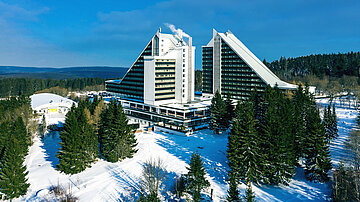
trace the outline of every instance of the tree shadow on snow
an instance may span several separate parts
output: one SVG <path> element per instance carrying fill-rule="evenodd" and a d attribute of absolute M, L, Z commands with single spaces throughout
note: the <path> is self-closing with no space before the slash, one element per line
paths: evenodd
<path fill-rule="evenodd" d="M 56 166 L 59 162 L 59 160 L 60 159 L 56 158 L 56 154 L 58 151 L 60 147 L 59 141 L 60 143 L 61 141 L 61 140 L 59 136 L 59 132 L 57 131 L 52 131 L 43 136 L 41 140 L 43 144 L 41 148 L 43 148 L 45 151 L 45 160 L 51 162 L 52 167 L 55 168 L 56 168 Z"/>
<path fill-rule="evenodd" d="M 118 184 L 118 186 L 125 190 L 125 192 L 119 191 L 117 192 L 117 196 L 113 195 L 109 195 L 113 201 L 136 201 L 139 199 L 141 191 L 141 186 L 140 179 L 136 177 L 131 176 L 119 167 L 120 166 L 108 166 L 107 169 L 109 173 Z M 165 199 L 165 201 L 180 201 L 175 199 L 173 193 L 175 189 L 174 184 L 175 186 L 175 180 L 179 177 L 173 172 L 169 172 L 165 170 L 166 174 L 166 178 L 162 184 L 160 190 L 161 194 Z M 179 200 L 182 201 L 184 200 Z"/>
<path fill-rule="evenodd" d="M 192 153 L 198 151 L 202 157 L 207 173 L 218 183 L 227 184 L 227 175 L 229 168 L 227 164 L 227 158 L 226 154 L 227 144 L 227 133 L 218 135 L 214 134 L 209 130 L 202 130 L 196 132 L 192 135 L 188 136 L 183 136 L 159 132 L 155 132 L 165 136 L 165 138 L 157 138 L 157 143 L 164 148 L 171 154 L 184 161 L 189 165 Z"/>

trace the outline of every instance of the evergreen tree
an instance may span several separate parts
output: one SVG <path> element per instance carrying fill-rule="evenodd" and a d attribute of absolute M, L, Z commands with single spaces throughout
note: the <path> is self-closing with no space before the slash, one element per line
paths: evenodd
<path fill-rule="evenodd" d="M 0 163 L 4 155 L 6 147 L 6 145 L 11 133 L 10 134 L 10 130 L 11 124 L 7 121 L 6 121 L 0 124 Z M 0 167 L 1 169 L 1 165 Z"/>
<path fill-rule="evenodd" d="M 240 180 L 244 180 L 248 179 L 253 182 L 258 182 L 261 175 L 263 164 L 263 158 L 259 152 L 261 151 L 260 144 L 260 137 L 257 133 L 255 127 L 255 122 L 254 115 L 253 106 L 250 101 L 246 101 L 241 104 L 241 110 L 235 110 L 240 113 L 236 115 L 237 119 L 234 119 L 232 128 L 229 136 L 228 149 L 227 151 L 228 155 L 229 166 L 231 170 Z"/>
<path fill-rule="evenodd" d="M 309 102 L 307 98 L 308 98 L 308 92 L 306 89 L 304 93 L 304 89 L 300 84 L 298 88 L 299 89 L 297 89 L 293 98 L 292 101 L 294 108 L 294 118 L 292 132 L 295 135 L 294 140 L 294 146 L 296 158 L 296 162 L 302 158 L 305 157 L 305 147 L 304 143 L 307 136 L 306 132 L 306 128 L 307 110 Z"/>
<path fill-rule="evenodd" d="M 140 193 L 140 195 L 139 202 L 161 202 L 161 200 L 159 198 L 157 193 L 155 191 L 154 193 L 150 193 L 147 195 L 146 196 L 142 193 Z"/>
<path fill-rule="evenodd" d="M 94 133 L 93 127 L 89 123 L 84 111 L 84 109 L 81 104 L 77 109 L 74 105 L 68 113 L 67 113 L 63 131 L 60 134 L 60 139 L 62 140 L 60 143 L 61 147 L 57 153 L 57 158 L 59 159 L 59 163 L 57 166 L 59 170 L 67 174 L 75 174 L 80 172 L 86 169 L 94 161 L 98 155 L 98 147 L 97 138 Z"/>
<path fill-rule="evenodd" d="M 338 134 L 337 124 L 337 120 L 335 108 L 335 105 L 333 105 L 333 109 L 331 111 L 331 105 L 329 104 L 324 110 L 324 115 L 323 122 L 325 130 L 326 137 L 328 140 L 329 141 L 333 139 L 337 138 Z"/>
<path fill-rule="evenodd" d="M 229 180 L 229 187 L 227 199 L 228 202 L 238 202 L 240 201 L 238 188 L 237 187 L 236 177 L 231 174 L 229 174 L 230 179 Z"/>
<path fill-rule="evenodd" d="M 326 139 L 324 126 L 321 122 L 321 118 L 320 117 L 319 112 L 314 103 L 309 109 L 307 123 L 307 131 L 308 137 L 305 142 L 306 150 L 306 155 L 305 170 L 306 178 L 311 181 L 320 182 L 327 182 L 329 179 L 327 172 L 331 169 L 331 164 L 329 148 L 327 139 Z"/>
<path fill-rule="evenodd" d="M 217 134 L 219 134 L 221 130 L 222 131 L 226 130 L 226 129 L 228 125 L 228 121 L 226 118 L 226 105 L 224 101 L 221 96 L 221 95 L 217 90 L 214 96 L 211 101 L 211 105 L 209 110 L 210 114 L 210 118 L 209 127 Z"/>
<path fill-rule="evenodd" d="M 132 129 L 128 124 L 128 120 L 123 110 L 122 106 L 113 100 L 109 105 L 109 106 L 104 112 L 101 117 L 101 121 L 99 132 L 100 146 L 100 150 L 102 155 L 107 161 L 114 162 L 127 158 L 131 158 L 137 150 L 135 148 L 137 144 L 135 136 Z"/>
<path fill-rule="evenodd" d="M 210 186 L 210 184 L 206 178 L 205 177 L 206 173 L 205 168 L 200 155 L 196 152 L 192 154 L 189 167 L 187 167 L 188 173 L 185 175 L 187 184 L 187 189 L 191 194 L 195 202 L 199 202 L 201 198 L 200 194 L 202 190 Z"/>
<path fill-rule="evenodd" d="M 331 136 L 332 135 L 331 132 L 331 123 L 332 125 L 331 120 L 332 122 L 331 118 L 332 114 L 331 112 L 331 108 L 329 104 L 328 106 L 324 108 L 323 123 L 324 126 L 326 139 L 329 141 L 332 139 Z"/>
<path fill-rule="evenodd" d="M 338 137 L 337 119 L 336 111 L 335 109 L 335 105 L 334 103 L 332 107 L 331 122 L 331 135 L 332 139 L 334 139 Z"/>
<path fill-rule="evenodd" d="M 255 196 L 252 190 L 252 187 L 251 182 L 246 183 L 248 184 L 248 186 L 245 193 L 245 197 L 244 198 L 246 202 L 254 202 L 255 200 Z"/>
<path fill-rule="evenodd" d="M 229 127 L 232 120 L 234 116 L 234 107 L 232 103 L 231 96 L 231 94 L 229 93 L 227 93 L 225 101 L 224 100 L 226 107 L 226 113 L 225 115 L 226 123 L 225 127 L 227 128 Z"/>
<path fill-rule="evenodd" d="M 293 124 L 292 111 L 292 106 L 289 100 L 284 95 L 279 88 L 275 87 L 274 89 L 268 88 L 265 92 L 266 97 L 265 99 L 265 103 L 267 107 L 265 115 L 264 133 L 261 135 L 265 138 L 258 137 L 262 142 L 261 147 L 262 153 L 266 154 L 264 161 L 265 167 L 263 168 L 262 180 L 267 183 L 274 184 L 287 184 L 291 179 L 295 172 L 295 164 L 294 137 L 291 132 Z"/>
<path fill-rule="evenodd" d="M 11 199 L 16 198 L 20 196 L 25 195 L 29 186 L 28 182 L 26 177 L 28 173 L 25 166 L 23 166 L 25 154 L 21 142 L 16 139 L 16 135 L 12 135 L 8 141 L 6 147 L 3 158 L 1 159 L 0 166 L 1 167 L 0 174 L 0 182 L 1 192 L 7 195 Z"/>
<path fill-rule="evenodd" d="M 23 154 L 27 154 L 28 150 L 28 148 L 30 145 L 30 136 L 28 135 L 26 127 L 21 116 L 19 116 L 14 123 L 12 128 L 12 132 L 15 137 L 20 145 L 20 147 L 22 151 L 21 153 Z"/>

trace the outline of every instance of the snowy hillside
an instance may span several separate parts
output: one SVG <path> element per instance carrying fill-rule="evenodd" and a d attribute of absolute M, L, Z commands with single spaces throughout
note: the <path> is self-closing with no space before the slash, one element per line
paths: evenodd
<path fill-rule="evenodd" d="M 171 201 L 173 194 L 168 190 L 172 190 L 176 176 L 186 173 L 186 167 L 190 160 L 192 152 L 198 151 L 204 160 L 211 186 L 207 194 L 210 195 L 210 189 L 214 189 L 213 196 L 214 201 L 223 201 L 226 197 L 228 186 L 226 181 L 228 168 L 226 155 L 227 135 L 214 135 L 210 130 L 202 130 L 189 137 L 156 132 L 136 134 L 139 150 L 132 158 L 116 163 L 111 163 L 100 160 L 80 174 L 72 175 L 66 175 L 58 172 L 55 168 L 59 160 L 55 157 L 60 140 L 57 133 L 48 134 L 42 139 L 37 137 L 31 147 L 26 162 L 29 173 L 29 181 L 31 185 L 26 196 L 18 200 L 36 201 L 51 200 L 53 196 L 48 193 L 50 187 L 58 184 L 70 189 L 75 196 L 81 201 L 128 201 L 139 196 L 139 178 L 141 174 L 142 165 L 146 160 L 159 158 L 163 160 L 168 174 L 163 193 L 163 200 Z M 313 183 L 304 180 L 303 168 L 297 168 L 295 176 L 289 186 L 269 186 L 253 187 L 258 201 L 300 201 L 309 200 L 324 201 L 329 197 L 330 189 L 327 184 Z M 355 122 L 357 112 L 353 110 L 337 107 L 339 138 L 333 142 L 330 148 L 334 166 L 338 163 L 345 153 L 343 144 Z M 321 99 L 318 103 L 326 105 L 327 99 Z"/>

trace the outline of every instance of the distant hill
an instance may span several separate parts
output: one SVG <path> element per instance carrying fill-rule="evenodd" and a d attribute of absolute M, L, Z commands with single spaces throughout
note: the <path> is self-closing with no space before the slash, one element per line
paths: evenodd
<path fill-rule="evenodd" d="M 106 78 L 122 78 L 126 72 L 127 72 L 128 68 L 122 67 L 95 66 L 87 67 L 75 67 L 57 68 L 45 67 L 47 68 L 31 67 L 7 66 L 0 66 L 0 78 L 48 78 L 55 79 L 78 78 L 87 78 L 91 77 Z"/>

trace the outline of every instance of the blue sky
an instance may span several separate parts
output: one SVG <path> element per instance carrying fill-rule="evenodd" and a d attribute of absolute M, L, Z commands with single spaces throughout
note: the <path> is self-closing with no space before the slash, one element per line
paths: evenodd
<path fill-rule="evenodd" d="M 271 61 L 277 59 L 281 56 L 292 57 L 320 53 L 333 53 L 353 51 L 360 51 L 360 0 L 354 0 L 251 0 L 181 0 L 161 1 L 139 0 L 135 1 L 83 0 L 0 0 L 0 65 L 36 66 L 41 67 L 86 66 L 104 65 L 129 67 L 159 27 L 163 28 L 163 32 L 170 32 L 163 23 L 170 23 L 183 30 L 193 37 L 193 42 L 196 47 L 196 69 L 201 68 L 201 45 L 205 45 L 212 38 L 212 27 L 221 32 L 231 30 L 257 57 Z"/>

